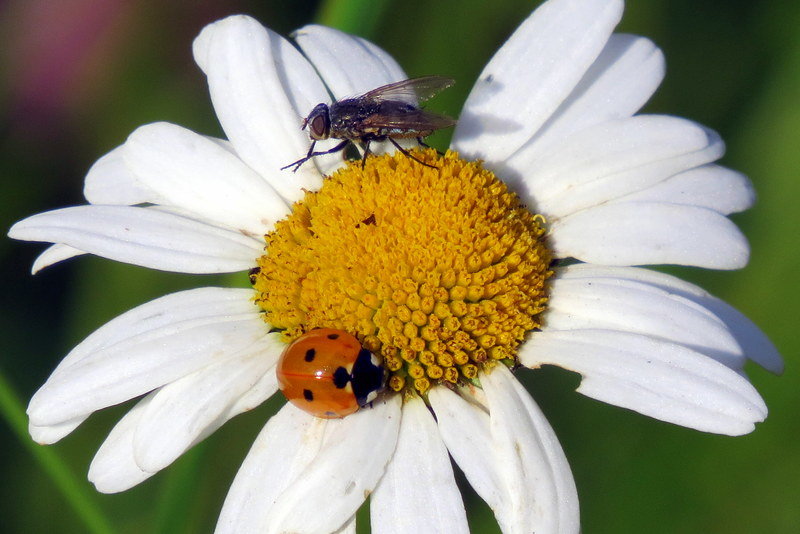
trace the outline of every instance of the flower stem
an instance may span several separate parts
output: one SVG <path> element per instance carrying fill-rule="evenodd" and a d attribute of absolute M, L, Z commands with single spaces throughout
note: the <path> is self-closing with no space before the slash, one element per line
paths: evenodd
<path fill-rule="evenodd" d="M 63 460 L 51 449 L 40 445 L 33 442 L 28 434 L 27 419 L 23 406 L 18 396 L 13 390 L 10 383 L 6 379 L 4 374 L 0 369 L 0 412 L 21 442 L 28 450 L 42 468 L 49 476 L 79 518 L 83 521 L 87 531 L 96 534 L 112 534 L 114 531 L 95 500 L 87 490 L 85 482 L 79 480 Z"/>
<path fill-rule="evenodd" d="M 205 456 L 206 443 L 200 443 L 185 453 L 177 463 L 166 473 L 158 502 L 155 525 L 152 531 L 156 533 L 169 533 L 180 532 L 182 528 L 186 528 L 189 521 L 187 517 L 193 501 L 197 496 L 200 483 L 200 474 L 205 465 L 203 461 Z"/>

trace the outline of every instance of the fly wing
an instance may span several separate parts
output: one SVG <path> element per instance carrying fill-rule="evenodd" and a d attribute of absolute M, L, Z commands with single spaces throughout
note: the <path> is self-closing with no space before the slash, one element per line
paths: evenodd
<path fill-rule="evenodd" d="M 456 124 L 456 120 L 448 116 L 426 111 L 421 109 L 413 109 L 409 110 L 406 108 L 401 112 L 393 113 L 389 112 L 379 113 L 371 115 L 363 119 L 361 123 L 362 127 L 369 129 L 385 129 L 406 132 L 413 134 L 415 132 L 429 132 L 440 129 L 450 127 Z"/>
<path fill-rule="evenodd" d="M 419 102 L 425 101 L 431 98 L 439 92 L 453 85 L 456 81 L 451 78 L 439 76 L 427 76 L 418 78 L 408 79 L 381 86 L 366 93 L 359 98 L 378 103 L 389 101 L 396 101 L 403 102 L 415 105 Z"/>

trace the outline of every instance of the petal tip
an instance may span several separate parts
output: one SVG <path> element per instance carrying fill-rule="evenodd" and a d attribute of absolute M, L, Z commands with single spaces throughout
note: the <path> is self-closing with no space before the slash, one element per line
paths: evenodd
<path fill-rule="evenodd" d="M 241 14 L 234 14 L 211 23 L 205 26 L 193 41 L 192 48 L 193 56 L 196 63 L 204 73 L 207 71 L 209 51 L 214 38 L 218 32 L 227 30 L 233 26 L 240 24 L 244 25 L 253 24 L 261 26 L 259 22 L 247 15 Z"/>

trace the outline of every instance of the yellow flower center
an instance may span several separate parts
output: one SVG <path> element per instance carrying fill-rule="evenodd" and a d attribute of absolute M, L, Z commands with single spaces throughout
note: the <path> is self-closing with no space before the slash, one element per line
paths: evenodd
<path fill-rule="evenodd" d="M 435 150 L 415 151 L 414 156 L 436 168 L 424 166 L 402 154 L 367 157 L 365 168 L 356 160 L 324 180 L 321 190 L 308 193 L 294 205 L 292 213 L 265 236 L 266 248 L 251 276 L 258 304 L 264 311 L 264 321 L 282 332 L 288 342 L 316 327 L 336 328 L 351 333 L 380 358 L 389 375 L 389 389 L 425 394 L 432 385 L 443 383 L 460 384 L 475 378 L 479 370 L 496 362 L 515 363 L 516 350 L 527 332 L 539 326 L 539 317 L 545 306 L 551 256 L 544 243 L 543 217 L 530 213 L 515 194 L 479 163 L 464 161 L 451 151 L 440 157 Z"/>

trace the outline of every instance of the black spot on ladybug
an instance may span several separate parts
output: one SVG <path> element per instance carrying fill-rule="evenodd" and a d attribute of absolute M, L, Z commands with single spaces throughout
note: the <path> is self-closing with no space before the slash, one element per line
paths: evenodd
<path fill-rule="evenodd" d="M 330 334 L 326 336 L 328 337 L 326 338 L 331 339 L 338 339 L 340 337 L 339 334 Z"/>
<path fill-rule="evenodd" d="M 340 366 L 336 370 L 333 374 L 333 380 L 335 387 L 340 389 L 344 388 L 351 379 L 351 375 L 345 368 Z"/>
<path fill-rule="evenodd" d="M 310 402 L 313 401 L 314 396 L 312 391 L 308 389 L 304 389 L 303 391 L 303 395 L 304 399 Z"/>
<path fill-rule="evenodd" d="M 261 269 L 258 265 L 249 270 L 249 278 L 251 285 L 254 285 L 256 281 L 256 276 L 260 273 Z"/>
<path fill-rule="evenodd" d="M 315 349 L 311 348 L 313 349 L 308 349 L 305 354 L 304 359 L 307 362 L 311 362 L 314 360 L 316 353 Z"/>

